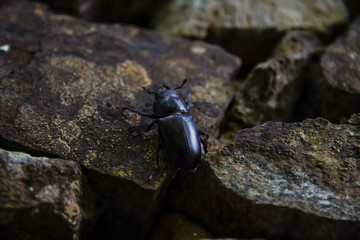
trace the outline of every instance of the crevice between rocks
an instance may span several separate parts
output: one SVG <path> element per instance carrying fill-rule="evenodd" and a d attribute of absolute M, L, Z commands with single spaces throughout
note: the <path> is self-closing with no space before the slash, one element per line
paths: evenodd
<path fill-rule="evenodd" d="M 34 149 L 23 145 L 19 143 L 14 141 L 10 141 L 0 137 L 0 148 L 4 150 L 9 151 L 22 152 L 30 155 L 34 157 L 38 157 L 55 158 L 61 158 L 60 156 L 55 154 L 44 151 Z"/>

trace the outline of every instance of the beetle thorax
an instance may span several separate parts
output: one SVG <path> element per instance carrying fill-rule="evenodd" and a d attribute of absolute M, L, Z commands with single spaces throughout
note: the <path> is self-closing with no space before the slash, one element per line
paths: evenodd
<path fill-rule="evenodd" d="M 164 96 L 164 97 L 160 99 L 155 101 L 153 105 L 153 109 L 154 113 L 160 116 L 167 116 L 179 113 L 185 113 L 187 112 L 187 108 L 185 102 L 180 98 L 176 95 L 177 96 Z"/>
<path fill-rule="evenodd" d="M 169 89 L 162 91 L 159 88 L 158 92 L 156 92 L 155 96 L 155 100 L 158 101 L 165 98 L 170 97 L 178 97 L 178 96 L 175 90 Z"/>

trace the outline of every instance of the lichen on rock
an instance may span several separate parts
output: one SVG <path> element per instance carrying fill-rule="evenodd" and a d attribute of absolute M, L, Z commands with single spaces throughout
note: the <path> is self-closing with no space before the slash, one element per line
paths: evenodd
<path fill-rule="evenodd" d="M 315 120 L 310 119 L 297 123 L 284 123 L 268 122 L 256 127 L 239 131 L 233 143 L 214 153 L 208 154 L 204 163 L 200 166 L 198 175 L 184 174 L 177 179 L 178 188 L 171 191 L 173 206 L 200 220 L 216 233 L 236 237 L 254 237 L 298 239 L 311 238 L 317 239 L 331 237 L 338 239 L 353 239 L 359 236 L 360 214 L 359 195 L 359 172 L 360 143 L 359 126 L 346 124 L 339 125 L 333 124 L 324 119 L 319 118 Z M 179 199 L 180 195 L 186 199 L 187 204 Z M 203 189 L 213 189 L 209 192 Z M 223 223 L 218 225 L 219 219 Z M 301 229 L 296 227 L 302 225 Z"/>

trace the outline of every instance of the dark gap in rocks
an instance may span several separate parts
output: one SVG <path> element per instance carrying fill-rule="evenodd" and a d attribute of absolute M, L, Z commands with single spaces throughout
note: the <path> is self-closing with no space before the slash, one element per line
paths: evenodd
<path fill-rule="evenodd" d="M 171 203 L 172 200 L 171 195 L 171 191 L 175 191 L 182 188 L 178 185 L 185 183 L 180 179 L 184 177 L 189 178 L 193 174 L 197 174 L 194 171 L 192 174 L 188 174 L 189 170 L 180 170 L 175 176 L 168 184 L 165 195 L 165 201 L 161 209 L 158 213 L 148 233 L 144 239 L 154 240 L 157 239 L 161 240 L 165 239 L 169 239 L 168 232 L 165 232 L 168 230 L 164 224 L 162 224 L 164 219 L 164 215 L 175 214 L 183 215 L 188 221 L 199 226 L 214 237 L 220 237 L 222 236 L 217 236 L 205 225 L 198 219 L 194 218 L 184 211 L 179 210 L 174 208 Z M 178 226 L 170 225 L 172 222 L 168 222 L 169 226 L 175 229 L 180 227 Z M 177 236 L 181 236 L 182 232 L 178 230 L 175 230 Z M 201 235 L 193 238 L 198 239 L 202 239 Z M 159 228 L 161 231 L 164 235 L 159 235 Z M 162 228 L 158 227 L 161 226 Z"/>
<path fill-rule="evenodd" d="M 348 23 L 335 25 L 331 27 L 329 27 L 328 32 L 329 33 L 323 33 L 315 32 L 318 38 L 320 39 L 324 46 L 331 44 L 335 41 L 341 36 L 346 33 L 351 23 L 352 22 L 346 22 Z"/>
<path fill-rule="evenodd" d="M 112 23 L 130 24 L 145 28 L 151 28 L 151 23 L 157 10 L 167 1 L 165 0 L 156 0 L 136 1 L 126 0 L 122 1 L 112 0 L 107 1 L 99 0 L 73 1 L 53 0 L 55 1 L 45 0 L 37 0 L 48 5 L 52 11 L 59 13 L 72 15 L 72 16 L 84 19 L 91 22 Z"/>
<path fill-rule="evenodd" d="M 30 155 L 34 157 L 38 157 L 57 158 L 61 158 L 60 156 L 55 154 L 44 151 L 32 149 L 14 141 L 10 141 L 0 137 L 0 148 L 5 149 L 3 150 L 9 151 L 22 152 Z"/>
<path fill-rule="evenodd" d="M 318 51 L 310 55 L 303 68 L 302 75 L 302 79 L 304 82 L 299 99 L 298 100 L 296 104 L 295 102 L 295 109 L 293 117 L 294 122 L 300 122 L 308 118 L 313 118 L 320 117 L 310 114 L 308 110 L 309 106 L 305 106 L 307 105 L 306 103 L 308 100 L 309 93 L 310 89 L 309 88 L 311 84 L 311 79 L 317 78 L 320 77 L 319 72 L 319 66 L 322 54 L 323 54 L 323 49 L 320 51 Z"/>
<path fill-rule="evenodd" d="M 0 6 L 1 8 L 3 4 L 4 5 L 11 1 L 12 0 L 4 0 L 0 1 Z"/>
<path fill-rule="evenodd" d="M 82 190 L 83 194 L 81 198 L 81 208 L 86 210 L 87 216 L 85 216 L 80 229 L 80 239 L 90 240 L 94 239 L 146 239 L 145 235 L 150 231 L 149 226 L 153 224 L 152 219 L 159 210 L 160 206 L 163 206 L 165 196 L 163 191 L 156 195 L 157 199 L 154 200 L 153 190 L 143 188 L 134 182 L 123 178 L 102 173 L 95 169 L 91 169 L 84 167 L 83 172 Z"/>
<path fill-rule="evenodd" d="M 242 60 L 242 65 L 240 69 L 236 78 L 246 78 L 255 65 L 265 60 L 271 56 L 276 46 L 280 40 L 283 36 L 285 32 L 280 32 L 275 29 L 270 29 L 261 31 L 257 31 L 252 29 L 246 30 L 230 29 L 232 30 L 220 30 L 222 31 L 209 30 L 207 37 L 204 41 L 214 44 L 218 44 L 231 53 L 239 56 Z"/>
<path fill-rule="evenodd" d="M 46 4 L 54 11 L 58 12 L 59 13 L 64 13 L 75 16 L 79 17 L 79 12 L 78 7 L 79 1 L 72 1 L 54 0 L 35 0 Z"/>
<path fill-rule="evenodd" d="M 356 0 L 345 0 L 344 2 L 347 7 L 348 10 L 350 15 L 350 19 L 351 21 L 360 16 L 360 1 Z"/>
<path fill-rule="evenodd" d="M 98 196 L 94 190 L 91 187 L 89 183 L 89 179 L 91 176 L 93 170 L 89 170 L 82 166 L 81 167 L 82 172 L 81 181 L 81 189 L 80 204 L 82 211 L 86 214 L 82 220 L 79 230 L 79 239 L 90 239 L 90 238 L 99 219 L 100 214 L 105 210 L 98 208 Z"/>
<path fill-rule="evenodd" d="M 231 143 L 236 135 L 237 132 L 247 127 L 234 118 L 232 114 L 231 110 L 233 107 L 235 100 L 234 102 L 235 96 L 230 103 L 226 111 L 219 127 L 219 133 L 215 140 L 214 141 L 215 149 L 218 150 L 225 146 L 226 145 Z"/>

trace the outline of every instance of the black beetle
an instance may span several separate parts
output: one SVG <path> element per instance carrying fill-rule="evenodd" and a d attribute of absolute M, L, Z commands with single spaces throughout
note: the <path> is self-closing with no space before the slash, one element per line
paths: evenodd
<path fill-rule="evenodd" d="M 143 88 L 148 94 L 155 94 L 155 101 L 153 105 L 153 113 L 149 113 L 133 110 L 125 107 L 124 110 L 129 110 L 143 116 L 155 119 L 147 128 L 145 131 L 150 130 L 154 123 L 158 123 L 158 133 L 161 145 L 170 159 L 172 161 L 179 167 L 185 169 L 195 169 L 198 165 L 201 158 L 202 151 L 201 144 L 203 145 L 205 153 L 207 153 L 207 148 L 205 142 L 199 135 L 200 134 L 208 135 L 207 134 L 198 130 L 193 117 L 188 112 L 188 111 L 192 105 L 188 99 L 185 101 L 179 97 L 175 90 L 181 88 L 188 81 L 185 79 L 181 86 L 171 89 L 166 84 L 161 84 L 158 88 L 156 92 L 150 91 L 144 87 Z M 156 154 L 156 161 L 158 166 L 158 157 L 159 143 L 158 145 Z"/>

